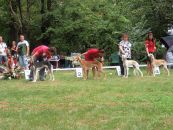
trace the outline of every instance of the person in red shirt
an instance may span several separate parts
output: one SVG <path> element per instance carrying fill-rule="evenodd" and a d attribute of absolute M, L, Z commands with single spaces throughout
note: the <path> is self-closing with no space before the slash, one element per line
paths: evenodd
<path fill-rule="evenodd" d="M 53 55 L 55 50 L 53 49 L 55 48 L 50 48 L 44 45 L 42 45 L 37 47 L 32 51 L 32 55 L 31 53 L 33 61 L 38 60 L 43 60 L 45 58 L 50 59 L 52 55 Z"/>
<path fill-rule="evenodd" d="M 156 41 L 154 37 L 153 38 L 153 33 L 151 32 L 149 32 L 147 37 L 145 41 L 145 49 L 146 47 L 147 56 L 148 56 L 150 55 L 148 54 L 154 54 L 156 51 Z M 152 68 L 150 58 L 148 57 L 147 59 L 147 68 L 149 69 L 147 69 L 150 74 L 152 74 Z"/>
<path fill-rule="evenodd" d="M 88 52 L 83 53 L 84 56 L 86 61 L 92 61 L 100 59 L 102 62 L 104 54 L 104 50 L 95 48 L 92 48 L 87 51 Z"/>
<path fill-rule="evenodd" d="M 42 62 L 42 61 L 50 59 L 52 55 L 56 53 L 56 48 L 54 47 L 50 47 L 50 48 L 44 45 L 43 45 L 36 47 L 32 52 L 31 57 L 31 61 L 32 63 L 30 64 L 34 64 L 36 62 Z M 40 80 L 42 81 L 46 80 L 44 79 L 45 77 L 45 73 L 44 75 L 45 69 L 44 67 L 43 69 L 41 69 L 39 73 L 40 77 Z M 33 73 L 34 72 L 31 72 L 31 77 L 30 75 L 31 79 L 32 81 Z"/>
<path fill-rule="evenodd" d="M 86 52 L 82 54 L 84 57 L 86 61 L 94 61 L 97 60 L 95 61 L 103 62 L 104 60 L 103 55 L 104 57 L 104 50 L 102 49 L 92 48 L 90 49 Z M 95 77 L 96 68 L 94 67 L 92 68 L 93 76 Z M 88 70 L 87 75 L 88 77 L 89 72 Z"/>

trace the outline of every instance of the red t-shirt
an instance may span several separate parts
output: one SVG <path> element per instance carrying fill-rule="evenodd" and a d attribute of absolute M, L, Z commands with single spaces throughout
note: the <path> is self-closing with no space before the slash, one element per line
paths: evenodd
<path fill-rule="evenodd" d="M 45 46 L 46 45 L 42 45 L 37 47 L 33 50 L 32 55 L 35 55 L 38 59 L 38 57 L 42 57 L 43 55 L 48 58 L 51 58 L 51 55 L 49 51 L 49 47 Z"/>
<path fill-rule="evenodd" d="M 85 56 L 85 60 L 88 61 L 94 61 L 95 58 L 99 58 L 99 49 L 91 48 L 93 49 L 89 49 L 85 55 L 83 56 Z"/>
<path fill-rule="evenodd" d="M 149 53 L 153 53 L 157 50 L 155 50 L 156 45 L 156 41 L 154 40 L 155 41 L 151 40 L 147 40 L 146 39 L 145 44 L 147 48 Z"/>

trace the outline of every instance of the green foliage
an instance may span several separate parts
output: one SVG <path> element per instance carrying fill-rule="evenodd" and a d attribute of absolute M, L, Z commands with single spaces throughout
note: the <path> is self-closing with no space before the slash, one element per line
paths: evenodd
<path fill-rule="evenodd" d="M 20 15 L 19 11 L 18 4 L 14 3 L 13 8 L 17 7 L 15 11 L 16 15 L 12 14 L 9 8 L 9 3 L 5 0 L 0 0 L 1 3 L 0 8 L 1 13 L 0 16 L 0 26 L 1 34 L 7 38 L 5 39 L 15 40 L 17 39 L 16 35 L 7 35 L 11 32 L 15 33 L 15 31 L 18 33 L 22 32 L 26 34 L 28 40 L 34 43 L 39 43 L 49 44 L 58 47 L 60 51 L 67 52 L 82 52 L 86 51 L 89 47 L 95 47 L 104 48 L 108 55 L 119 48 L 117 46 L 120 40 L 121 34 L 125 32 L 129 33 L 131 41 L 133 45 L 133 53 L 136 54 L 134 58 L 139 59 L 145 55 L 144 43 L 146 34 L 151 29 L 155 35 L 157 39 L 165 35 L 165 31 L 167 24 L 171 23 L 173 19 L 173 15 L 172 0 L 151 0 L 147 1 L 143 0 L 120 0 L 64 0 L 66 1 L 58 0 L 44 0 L 44 4 L 39 0 L 32 0 L 28 3 L 25 1 L 21 1 L 21 6 L 23 19 L 20 19 Z M 15 30 L 11 27 L 15 25 Z M 21 20 L 22 25 L 23 26 L 19 25 Z M 14 17 L 16 19 L 11 19 Z"/>

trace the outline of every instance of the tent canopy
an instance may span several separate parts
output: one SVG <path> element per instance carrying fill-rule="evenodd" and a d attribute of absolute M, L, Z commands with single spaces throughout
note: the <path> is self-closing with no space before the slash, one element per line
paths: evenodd
<path fill-rule="evenodd" d="M 161 37 L 160 42 L 161 40 L 162 45 L 163 43 L 168 50 L 173 44 L 173 36 L 168 36 L 164 37 Z"/>

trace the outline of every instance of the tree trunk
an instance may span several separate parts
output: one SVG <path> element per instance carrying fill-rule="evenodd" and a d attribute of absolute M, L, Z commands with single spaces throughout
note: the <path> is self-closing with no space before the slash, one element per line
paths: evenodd
<path fill-rule="evenodd" d="M 50 11 L 51 11 L 52 4 L 52 0 L 47 0 L 47 10 Z"/>
<path fill-rule="evenodd" d="M 30 21 L 30 0 L 26 0 L 27 4 L 27 16 Z"/>
<path fill-rule="evenodd" d="M 17 1 L 19 12 L 20 17 L 21 21 L 21 27 L 19 31 L 20 34 L 25 33 L 23 32 L 24 28 L 23 23 L 23 18 L 21 6 L 21 0 L 17 0 Z"/>
<path fill-rule="evenodd" d="M 50 43 L 50 35 L 49 34 L 45 34 L 45 33 L 50 26 L 50 21 L 46 15 L 45 0 L 41 0 L 41 11 L 40 12 L 42 16 L 41 30 L 42 32 L 42 39 L 41 40 L 42 44 L 47 45 L 51 44 Z M 47 5 L 46 6 L 48 11 L 51 10 L 51 2 L 52 4 L 51 0 L 47 0 Z"/>
<path fill-rule="evenodd" d="M 8 40 L 13 41 L 17 41 L 19 29 L 19 27 L 18 23 L 19 23 L 16 16 L 17 10 L 17 5 L 16 1 L 10 0 L 9 0 L 7 4 L 9 5 L 9 10 L 11 19 L 9 23 L 9 29 L 10 27 L 9 33 L 10 39 Z"/>

